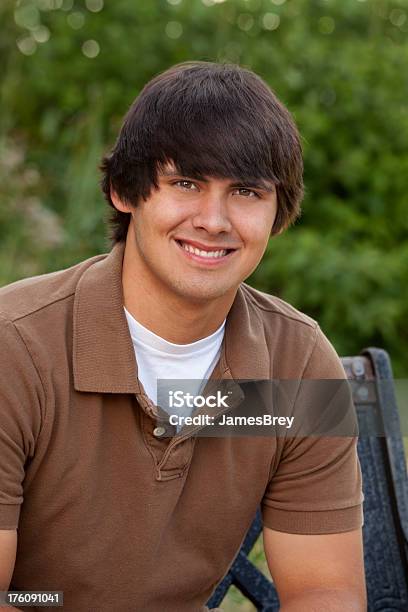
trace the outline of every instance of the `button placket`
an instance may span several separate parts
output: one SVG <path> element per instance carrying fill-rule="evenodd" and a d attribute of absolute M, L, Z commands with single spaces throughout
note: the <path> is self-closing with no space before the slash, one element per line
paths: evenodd
<path fill-rule="evenodd" d="M 175 470 L 181 473 L 187 468 L 191 460 L 195 443 L 195 438 L 189 437 L 188 439 L 184 439 L 182 447 L 181 445 L 172 442 L 167 448 L 161 460 L 158 464 L 158 470 L 171 473 Z M 175 468 L 168 468 L 166 471 L 166 465 L 169 465 L 176 453 L 179 457 L 179 465 Z"/>
<path fill-rule="evenodd" d="M 156 479 L 161 481 L 170 480 L 181 477 L 190 463 L 192 457 L 195 440 L 194 434 L 204 428 L 205 426 L 196 425 L 186 426 L 180 435 L 174 436 L 172 438 L 165 436 L 171 426 L 174 434 L 175 428 L 168 423 L 158 420 L 159 416 L 160 408 L 154 405 L 155 414 L 152 418 L 151 410 L 147 415 L 145 410 L 143 417 L 144 424 L 143 426 L 145 443 L 155 462 L 156 470 Z M 231 402 L 228 408 L 217 408 L 210 410 L 211 416 L 217 418 L 222 414 L 235 407 L 245 399 L 245 395 L 241 387 L 233 378 L 230 371 L 227 368 L 222 374 L 221 380 L 210 379 L 204 390 L 204 394 L 208 394 L 212 386 L 217 383 L 221 383 L 228 386 Z M 175 467 L 170 467 L 166 471 L 165 466 L 170 464 L 176 452 L 179 456 L 179 458 L 183 458 L 182 465 Z M 158 456 L 158 447 L 157 442 L 160 446 L 167 440 L 169 441 L 160 459 Z M 151 420 L 156 416 L 156 425 L 150 430 Z M 149 437 L 155 440 L 156 444 L 149 443 Z M 146 423 L 150 421 L 150 426 L 146 427 Z M 180 446 L 183 442 L 184 452 Z"/>
<path fill-rule="evenodd" d="M 156 422 L 149 416 L 145 412 L 141 411 L 141 424 L 145 445 L 154 462 L 155 479 L 159 481 L 167 481 L 182 477 L 188 467 L 192 454 L 192 447 L 187 443 L 181 448 L 176 448 L 171 451 L 170 446 L 174 449 L 175 446 L 172 439 L 165 434 L 169 434 L 169 428 L 173 430 L 176 428 L 162 421 Z"/>

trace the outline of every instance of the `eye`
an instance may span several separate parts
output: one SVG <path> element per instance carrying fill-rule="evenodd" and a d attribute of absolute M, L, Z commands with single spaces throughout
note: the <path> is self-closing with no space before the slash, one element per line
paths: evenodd
<path fill-rule="evenodd" d="M 236 189 L 239 195 L 246 197 L 250 197 L 251 198 L 255 197 L 256 198 L 260 198 L 260 195 L 256 192 L 248 188 L 241 187 Z"/>
<path fill-rule="evenodd" d="M 184 180 L 179 180 L 174 183 L 174 185 L 178 186 L 187 191 L 193 191 L 198 190 L 197 186 L 191 181 L 183 179 Z"/>

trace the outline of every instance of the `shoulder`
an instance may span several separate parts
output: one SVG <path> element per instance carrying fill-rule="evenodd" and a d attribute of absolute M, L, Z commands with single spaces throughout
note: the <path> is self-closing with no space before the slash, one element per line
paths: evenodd
<path fill-rule="evenodd" d="M 345 377 L 343 366 L 333 346 L 314 319 L 278 297 L 259 291 L 244 283 L 241 286 L 241 294 L 247 306 L 249 315 L 248 319 L 252 322 L 252 328 L 256 330 L 258 352 L 261 346 L 259 339 L 263 337 L 274 365 L 274 370 L 276 378 L 315 378 L 328 379 Z"/>
<path fill-rule="evenodd" d="M 283 300 L 273 295 L 265 293 L 256 289 L 245 283 L 242 283 L 241 287 L 244 297 L 258 313 L 265 323 L 274 319 L 279 318 L 289 326 L 299 326 L 309 328 L 314 331 L 318 326 L 317 322 L 307 315 Z"/>
<path fill-rule="evenodd" d="M 105 257 L 105 255 L 100 255 L 89 259 L 66 269 L 21 280 L 0 288 L 0 320 L 12 322 L 16 322 L 40 311 L 46 311 L 51 306 L 65 301 L 74 295 L 79 280 L 87 269 L 96 262 Z"/>

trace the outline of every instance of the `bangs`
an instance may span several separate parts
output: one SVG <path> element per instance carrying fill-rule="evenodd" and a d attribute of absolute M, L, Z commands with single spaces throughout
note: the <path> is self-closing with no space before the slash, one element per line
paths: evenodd
<path fill-rule="evenodd" d="M 208 109 L 206 121 L 194 122 L 187 126 L 183 117 L 168 117 L 168 121 L 158 127 L 157 149 L 151 152 L 150 158 L 157 161 L 156 167 L 159 171 L 169 163 L 173 163 L 177 172 L 183 175 L 200 179 L 211 177 L 223 179 L 228 178 L 246 182 L 257 179 L 265 179 L 279 185 L 282 179 L 279 161 L 273 154 L 274 143 L 266 142 L 265 135 L 256 140 L 253 127 L 242 122 L 238 125 L 234 118 L 225 116 L 216 117 L 212 109 Z M 157 172 L 152 180 L 157 185 Z"/>
<path fill-rule="evenodd" d="M 236 70 L 230 70 L 228 66 L 223 66 L 214 87 L 214 74 L 203 74 L 200 78 L 192 79 L 191 72 L 179 74 L 177 81 L 169 78 L 169 83 L 160 82 L 160 89 L 156 91 L 154 81 L 143 91 L 136 102 L 132 115 L 138 113 L 138 108 L 145 108 L 146 95 L 154 99 L 154 106 L 149 109 L 148 124 L 152 126 L 155 137 L 146 142 L 133 143 L 140 150 L 145 150 L 145 159 L 155 160 L 159 167 L 171 160 L 181 174 L 197 177 L 206 176 L 244 180 L 264 178 L 278 184 L 285 179 L 283 157 L 287 157 L 284 144 L 287 137 L 279 128 L 279 124 L 288 120 L 287 112 L 259 77 L 248 72 L 247 83 Z M 270 120 L 271 116 L 275 117 L 274 126 Z"/>

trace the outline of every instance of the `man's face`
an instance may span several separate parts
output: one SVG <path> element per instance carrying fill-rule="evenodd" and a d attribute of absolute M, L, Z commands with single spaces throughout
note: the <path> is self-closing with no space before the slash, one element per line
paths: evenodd
<path fill-rule="evenodd" d="M 153 189 L 146 202 L 141 198 L 136 207 L 130 208 L 120 202 L 115 194 L 111 196 L 116 206 L 132 213 L 126 249 L 130 248 L 135 275 L 163 292 L 163 298 L 168 292 L 191 302 L 207 301 L 235 294 L 239 284 L 251 274 L 263 256 L 276 214 L 277 204 L 275 187 L 271 182 L 259 181 L 251 185 L 228 179 L 208 178 L 201 180 L 179 175 L 173 165 L 167 165 L 159 174 L 159 189 Z"/>

